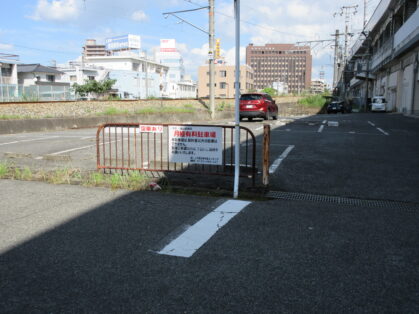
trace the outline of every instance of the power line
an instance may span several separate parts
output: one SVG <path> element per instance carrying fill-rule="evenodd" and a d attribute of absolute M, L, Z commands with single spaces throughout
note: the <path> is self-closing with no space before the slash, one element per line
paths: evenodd
<path fill-rule="evenodd" d="M 7 43 L 4 44 L 13 45 L 11 46 L 25 49 L 35 50 L 43 52 L 49 52 L 62 54 L 66 54 L 66 55 L 74 53 L 75 52 L 68 52 L 53 50 L 43 49 L 39 48 L 31 47 L 20 45 L 13 44 Z"/>
<path fill-rule="evenodd" d="M 263 25 L 253 22 L 241 19 L 240 20 L 241 22 L 254 26 L 258 27 L 262 29 L 270 30 L 280 34 L 296 37 L 302 37 L 299 35 L 297 35 L 293 33 L 282 32 L 275 28 Z M 215 11 L 216 14 L 224 16 L 229 18 L 234 19 L 234 17 L 230 15 L 228 15 L 218 11 Z M 197 3 L 190 0 L 184 0 L 184 1 L 192 4 L 197 6 L 201 6 L 201 5 Z"/>

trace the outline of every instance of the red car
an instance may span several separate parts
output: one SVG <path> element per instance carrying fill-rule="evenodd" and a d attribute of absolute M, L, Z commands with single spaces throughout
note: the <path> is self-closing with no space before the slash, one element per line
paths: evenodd
<path fill-rule="evenodd" d="M 240 98 L 240 120 L 243 118 L 247 118 L 249 122 L 254 118 L 262 118 L 268 121 L 272 117 L 275 121 L 278 116 L 278 107 L 275 102 L 269 94 L 263 93 L 248 93 L 246 94 L 242 94 Z"/>

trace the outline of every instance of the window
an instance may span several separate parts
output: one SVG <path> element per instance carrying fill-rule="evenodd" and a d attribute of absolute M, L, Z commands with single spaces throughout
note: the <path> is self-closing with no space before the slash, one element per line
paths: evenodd
<path fill-rule="evenodd" d="M 55 82 L 55 76 L 53 75 L 46 75 L 46 78 L 48 82 Z"/>
<path fill-rule="evenodd" d="M 227 83 L 225 82 L 220 82 L 220 89 L 226 89 L 227 85 Z"/>
<path fill-rule="evenodd" d="M 221 70 L 220 73 L 220 77 L 226 77 L 227 75 L 227 71 Z"/>
<path fill-rule="evenodd" d="M 77 76 L 75 75 L 71 75 L 70 77 L 70 81 L 73 82 L 77 81 Z"/>
<path fill-rule="evenodd" d="M 88 76 L 88 80 L 95 80 L 95 77 L 93 76 Z"/>

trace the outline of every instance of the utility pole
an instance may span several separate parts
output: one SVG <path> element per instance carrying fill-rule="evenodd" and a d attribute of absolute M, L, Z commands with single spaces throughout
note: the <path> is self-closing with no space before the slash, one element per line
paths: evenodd
<path fill-rule="evenodd" d="M 342 79 L 343 85 L 343 94 L 346 99 L 346 88 L 345 75 L 344 75 L 348 57 L 348 39 L 349 35 L 354 35 L 349 33 L 350 14 L 351 12 L 355 15 L 357 12 L 358 5 L 354 5 L 350 6 L 342 6 L 341 9 L 340 13 L 336 13 L 332 16 L 336 16 L 338 14 L 341 16 L 345 15 L 345 23 L 344 44 L 343 63 L 342 61 L 343 75 Z"/>
<path fill-rule="evenodd" d="M 145 80 L 146 97 L 147 100 L 148 98 L 148 69 L 148 64 L 147 60 L 148 54 L 147 56 L 147 51 L 145 51 Z"/>
<path fill-rule="evenodd" d="M 351 6 L 345 6 L 341 7 L 341 10 L 339 14 L 341 16 L 345 15 L 345 36 L 344 55 L 344 64 L 346 64 L 348 55 L 348 35 L 353 35 L 348 32 L 350 20 L 350 16 L 351 10 L 354 15 L 358 12 L 357 11 L 358 5 L 355 5 Z M 337 12 L 333 15 L 336 16 Z"/>
<path fill-rule="evenodd" d="M 209 0 L 209 6 L 196 8 L 196 9 L 185 10 L 172 12 L 166 12 L 162 14 L 166 18 L 169 16 L 173 16 L 180 20 L 183 23 L 185 23 L 203 32 L 209 36 L 209 73 L 210 71 L 209 80 L 210 104 L 211 118 L 214 119 L 215 113 L 215 100 L 214 89 L 215 85 L 214 68 L 214 48 L 215 44 L 214 25 L 214 0 Z M 204 9 L 209 9 L 209 27 L 208 31 L 201 28 L 191 23 L 175 14 L 196 11 Z"/>
<path fill-rule="evenodd" d="M 215 46 L 214 23 L 215 25 L 214 16 L 214 0 L 209 0 L 209 73 L 210 71 L 209 80 L 210 107 L 211 113 L 211 118 L 214 119 L 215 117 L 215 75 L 214 56 L 215 52 L 214 50 Z"/>
<path fill-rule="evenodd" d="M 333 81 L 333 85 L 331 86 L 335 87 L 337 86 L 338 76 L 338 62 L 339 44 L 339 39 L 340 33 L 339 35 L 339 30 L 336 30 L 334 36 L 335 36 L 334 55 L 334 64 Z"/>
<path fill-rule="evenodd" d="M 367 0 L 364 0 L 364 10 L 363 14 L 364 12 L 363 28 L 365 31 L 365 27 L 367 23 Z"/>

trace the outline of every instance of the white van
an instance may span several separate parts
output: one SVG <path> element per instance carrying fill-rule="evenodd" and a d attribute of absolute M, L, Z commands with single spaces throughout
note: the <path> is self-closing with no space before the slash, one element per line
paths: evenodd
<path fill-rule="evenodd" d="M 375 96 L 372 98 L 371 107 L 371 111 L 375 111 L 386 112 L 387 108 L 387 103 L 386 99 L 382 96 Z"/>

